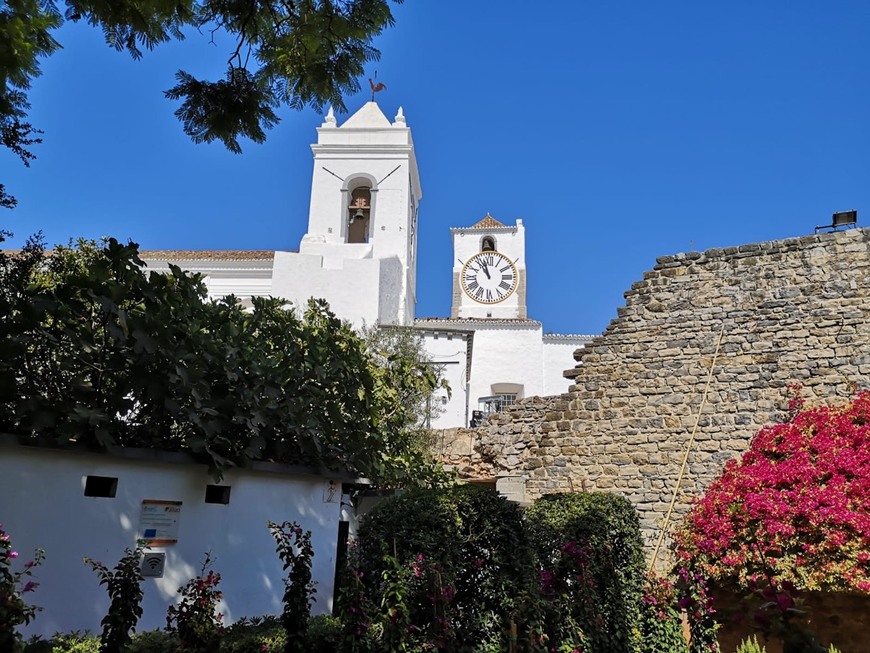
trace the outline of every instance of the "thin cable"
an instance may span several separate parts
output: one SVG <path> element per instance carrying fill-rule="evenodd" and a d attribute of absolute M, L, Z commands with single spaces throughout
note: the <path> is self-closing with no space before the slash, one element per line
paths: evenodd
<path fill-rule="evenodd" d="M 713 358 L 709 369 L 701 404 L 700 405 L 695 423 L 687 446 L 669 508 L 662 525 L 659 537 L 649 569 L 650 573 L 654 570 L 656 561 L 666 532 L 669 525 L 671 517 L 676 501 L 681 483 L 684 476 L 688 460 L 695 438 L 696 433 L 704 407 L 705 407 L 708 393 L 719 352 L 724 331 L 724 324 L 719 334 Z"/>

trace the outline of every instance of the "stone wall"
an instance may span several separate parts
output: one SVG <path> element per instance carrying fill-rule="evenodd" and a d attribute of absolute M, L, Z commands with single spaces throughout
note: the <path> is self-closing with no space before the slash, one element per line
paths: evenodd
<path fill-rule="evenodd" d="M 727 460 L 745 450 L 752 435 L 763 425 L 785 419 L 792 383 L 800 383 L 808 406 L 847 398 L 855 387 L 866 387 L 870 356 L 870 231 L 853 230 L 663 257 L 625 294 L 626 302 L 604 333 L 574 355 L 579 365 L 565 373 L 574 383 L 565 396 L 527 399 L 490 418 L 489 425 L 460 438 L 457 442 L 473 441 L 472 454 L 464 458 L 448 447 L 441 448 L 445 461 L 467 468 L 466 476 L 525 477 L 528 499 L 552 492 L 587 489 L 620 492 L 639 508 L 646 541 L 654 541 L 667 511 L 696 420 L 699 424 L 676 506 L 676 519 L 687 510 L 691 497 L 700 493 Z M 713 371 L 706 399 L 704 395 L 711 364 Z"/>

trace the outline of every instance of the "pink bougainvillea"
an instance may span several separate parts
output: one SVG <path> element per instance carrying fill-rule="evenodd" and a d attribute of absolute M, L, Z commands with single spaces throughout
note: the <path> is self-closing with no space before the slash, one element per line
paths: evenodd
<path fill-rule="evenodd" d="M 696 568 L 710 578 L 747 587 L 760 577 L 773 577 L 807 590 L 847 590 L 870 593 L 870 393 L 864 391 L 845 406 L 818 408 L 797 412 L 788 423 L 765 427 L 756 434 L 742 459 L 728 461 L 722 473 L 695 504 L 676 536 L 678 559 L 693 562 Z"/>

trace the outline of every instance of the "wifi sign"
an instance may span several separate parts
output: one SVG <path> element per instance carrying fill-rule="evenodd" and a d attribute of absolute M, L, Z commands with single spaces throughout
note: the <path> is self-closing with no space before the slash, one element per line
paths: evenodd
<path fill-rule="evenodd" d="M 140 569 L 144 577 L 152 577 L 159 578 L 163 577 L 165 562 L 165 552 L 155 552 L 153 553 L 148 553 L 144 555 L 140 564 Z"/>

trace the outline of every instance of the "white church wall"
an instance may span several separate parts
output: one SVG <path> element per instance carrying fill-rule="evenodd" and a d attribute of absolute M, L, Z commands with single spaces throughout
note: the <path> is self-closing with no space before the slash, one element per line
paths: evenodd
<path fill-rule="evenodd" d="M 270 277 L 264 277 L 238 274 L 223 273 L 209 275 L 206 280 L 209 296 L 215 300 L 233 294 L 240 298 L 253 297 L 265 297 L 271 294 L 272 281 Z"/>
<path fill-rule="evenodd" d="M 329 494 L 329 478 L 247 470 L 228 471 L 221 485 L 231 486 L 229 505 L 204 503 L 206 484 L 214 484 L 203 465 L 67 452 L 22 446 L 0 439 L 0 496 L 2 500 L 2 521 L 23 564 L 38 546 L 46 551 L 45 563 L 33 573 L 41 586 L 26 598 L 43 608 L 25 633 L 47 636 L 59 631 L 86 630 L 97 631 L 110 602 L 95 573 L 81 561 L 86 555 L 113 568 L 126 547 L 135 547 L 143 499 L 182 501 L 177 544 L 150 549 L 166 552 L 164 577 L 144 580 L 143 614 L 137 630 L 164 627 L 167 607 L 177 601 L 177 588 L 198 573 L 207 551 L 211 552 L 214 570 L 220 573 L 224 598 L 219 607 L 227 623 L 248 615 L 281 614 L 283 589 L 281 564 L 265 522 L 294 520 L 313 533 L 313 578 L 317 582 L 314 614 L 331 611 L 342 481 L 333 479 L 337 492 Z M 117 495 L 113 498 L 83 496 L 87 475 L 117 477 Z"/>
<path fill-rule="evenodd" d="M 405 280 L 404 266 L 396 257 L 379 259 L 381 264 L 380 273 L 380 282 L 377 296 L 378 302 L 378 322 L 383 325 L 395 324 L 405 326 L 413 322 L 413 315 L 408 316 L 405 312 L 406 306 L 401 300 L 404 295 L 402 291 Z"/>
<path fill-rule="evenodd" d="M 565 370 L 573 369 L 576 363 L 573 357 L 574 351 L 590 341 L 591 337 L 545 336 L 543 338 L 543 394 L 548 396 L 562 394 L 567 392 L 572 383 L 562 375 Z"/>
<path fill-rule="evenodd" d="M 217 299 L 233 294 L 242 299 L 258 296 L 270 296 L 272 286 L 272 260 L 264 261 L 250 261 L 174 260 L 170 262 L 189 272 L 202 275 L 210 298 Z M 170 261 L 147 258 L 150 252 L 142 252 L 145 256 L 146 271 L 169 272 Z"/>
<path fill-rule="evenodd" d="M 472 410 L 479 409 L 478 398 L 485 396 L 491 396 L 494 392 L 493 385 L 498 384 L 518 384 L 523 386 L 520 398 L 543 394 L 542 375 L 542 334 L 540 322 L 529 322 L 521 325 L 507 325 L 503 324 L 483 325 L 475 326 L 471 381 L 469 391 L 469 399 Z"/>
<path fill-rule="evenodd" d="M 424 334 L 424 347 L 429 359 L 435 364 L 439 364 L 443 378 L 447 380 L 451 390 L 450 395 L 444 390 L 437 391 L 432 399 L 435 405 L 430 426 L 435 429 L 463 426 L 467 425 L 466 411 L 470 409 L 467 403 L 468 390 L 466 378 L 467 352 L 467 342 L 464 336 L 442 332 L 437 334 L 429 333 Z"/>
<path fill-rule="evenodd" d="M 378 299 L 381 286 L 382 262 L 376 259 L 344 260 L 342 269 L 327 269 L 321 268 L 323 257 L 285 252 L 276 252 L 272 290 L 274 296 L 288 299 L 303 310 L 309 298 L 327 298 L 331 309 L 339 318 L 347 320 L 359 328 L 363 323 L 372 324 L 379 320 L 379 304 Z"/>

